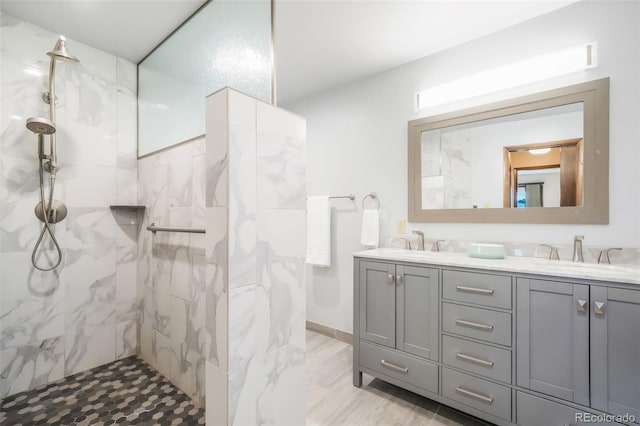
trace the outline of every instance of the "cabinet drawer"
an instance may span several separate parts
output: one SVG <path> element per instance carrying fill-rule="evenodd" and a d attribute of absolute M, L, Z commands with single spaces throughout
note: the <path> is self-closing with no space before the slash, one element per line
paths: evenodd
<path fill-rule="evenodd" d="M 512 294 L 511 277 L 479 273 L 443 270 L 443 298 L 481 305 L 509 309 L 512 307 Z"/>
<path fill-rule="evenodd" d="M 511 351 L 445 335 L 442 336 L 443 353 L 443 363 L 497 380 L 509 383 L 511 382 L 512 364 L 512 355 Z"/>
<path fill-rule="evenodd" d="M 511 318 L 511 314 L 492 311 L 485 309 L 458 305 L 447 303 L 443 303 L 443 314 L 442 325 L 444 331 L 460 335 L 474 338 L 507 346 L 511 346 L 512 337 Z"/>
<path fill-rule="evenodd" d="M 424 389 L 434 393 L 438 393 L 438 368 L 435 364 L 415 358 L 398 351 L 377 346 L 361 341 L 359 360 L 361 366 L 374 370 L 402 381 Z"/>
<path fill-rule="evenodd" d="M 511 389 L 506 387 L 445 368 L 442 368 L 442 395 L 453 400 L 457 401 L 492 415 L 511 421 Z"/>
<path fill-rule="evenodd" d="M 517 424 L 523 426 L 535 426 L 566 425 L 577 426 L 587 424 L 596 426 L 613 425 L 618 423 L 610 423 L 590 422 L 579 416 L 589 415 L 589 413 L 545 399 L 521 392 L 517 392 Z"/>

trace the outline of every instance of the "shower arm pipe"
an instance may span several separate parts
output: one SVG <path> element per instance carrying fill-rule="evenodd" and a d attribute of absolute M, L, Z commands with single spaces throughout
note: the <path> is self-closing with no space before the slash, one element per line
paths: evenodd
<path fill-rule="evenodd" d="M 50 153 L 48 161 L 49 162 L 50 182 L 50 195 L 46 208 L 43 201 L 44 217 L 49 215 L 51 211 L 53 203 L 53 191 L 55 183 L 57 166 L 57 147 L 56 134 L 55 132 L 49 135 L 50 139 Z M 51 56 L 50 63 L 48 83 L 49 111 L 49 120 L 55 124 L 55 109 L 56 105 L 55 82 L 55 68 L 56 58 Z M 48 223 L 45 227 L 49 228 Z"/>
<path fill-rule="evenodd" d="M 55 185 L 56 176 L 54 168 L 51 168 L 50 180 L 49 201 L 45 209 L 44 194 L 44 188 L 41 188 L 41 200 L 43 208 L 45 211 L 45 225 L 48 226 L 46 220 L 52 208 L 53 198 L 53 193 Z M 38 148 L 39 158 L 40 166 L 39 164 L 40 173 L 42 173 L 43 164 L 42 163 L 45 158 L 44 153 L 44 135 L 38 133 Z M 41 175 L 41 184 L 43 184 L 43 178 Z"/>
<path fill-rule="evenodd" d="M 48 84 L 49 112 L 49 120 L 55 124 L 55 106 L 56 102 L 55 87 L 55 65 L 56 59 L 51 56 L 50 63 Z M 51 174 L 55 176 L 55 170 L 57 167 L 57 153 L 56 134 L 52 133 L 50 136 L 50 157 L 49 161 Z"/>
<path fill-rule="evenodd" d="M 41 161 L 45 158 L 44 149 L 44 135 L 40 133 L 37 134 L 38 140 L 38 155 L 39 161 Z"/>

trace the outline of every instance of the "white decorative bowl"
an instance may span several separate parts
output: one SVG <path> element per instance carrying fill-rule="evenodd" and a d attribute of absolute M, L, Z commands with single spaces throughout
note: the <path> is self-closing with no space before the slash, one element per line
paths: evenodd
<path fill-rule="evenodd" d="M 471 243 L 468 248 L 468 255 L 472 257 L 478 258 L 493 259 L 504 259 L 506 253 L 504 246 L 500 244 L 478 243 Z"/>

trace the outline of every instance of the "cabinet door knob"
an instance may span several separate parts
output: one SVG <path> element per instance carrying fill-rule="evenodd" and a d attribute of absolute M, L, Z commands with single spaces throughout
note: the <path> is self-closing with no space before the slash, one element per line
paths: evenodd
<path fill-rule="evenodd" d="M 396 285 L 398 285 L 398 286 L 402 284 L 402 275 L 397 275 L 396 278 Z"/>
<path fill-rule="evenodd" d="M 577 311 L 580 312 L 587 312 L 587 301 L 581 299 L 577 301 L 578 306 Z"/>
<path fill-rule="evenodd" d="M 394 275 L 392 274 L 388 274 L 387 280 L 388 284 L 393 284 L 394 282 Z"/>
<path fill-rule="evenodd" d="M 605 314 L 606 306 L 605 302 L 594 301 L 594 312 L 596 315 L 600 315 L 602 316 Z"/>

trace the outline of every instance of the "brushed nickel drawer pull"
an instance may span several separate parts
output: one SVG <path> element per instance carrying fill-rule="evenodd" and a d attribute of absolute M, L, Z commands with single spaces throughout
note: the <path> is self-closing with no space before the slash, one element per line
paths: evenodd
<path fill-rule="evenodd" d="M 457 285 L 456 290 L 463 292 L 475 293 L 488 295 L 492 295 L 494 294 L 494 290 L 493 289 L 489 289 L 470 287 L 467 286 Z"/>
<path fill-rule="evenodd" d="M 455 322 L 457 325 L 484 330 L 488 331 L 492 331 L 494 327 L 493 325 L 489 325 L 473 322 L 460 319 L 456 319 Z"/>
<path fill-rule="evenodd" d="M 386 367 L 390 369 L 395 370 L 404 374 L 407 374 L 409 370 L 408 368 L 399 366 L 389 362 L 385 360 L 381 360 L 381 364 L 385 367 Z"/>
<path fill-rule="evenodd" d="M 490 361 L 478 358 L 468 355 L 461 353 L 456 353 L 456 357 L 465 361 L 471 362 L 485 366 L 489 367 L 493 367 L 494 363 L 493 361 Z"/>
<path fill-rule="evenodd" d="M 387 279 L 388 284 L 393 284 L 394 282 L 394 275 L 392 274 L 388 274 Z"/>
<path fill-rule="evenodd" d="M 493 403 L 493 398 L 468 390 L 462 387 L 459 386 L 455 388 L 456 392 L 460 393 L 464 395 L 478 400 L 486 403 L 491 404 Z"/>

